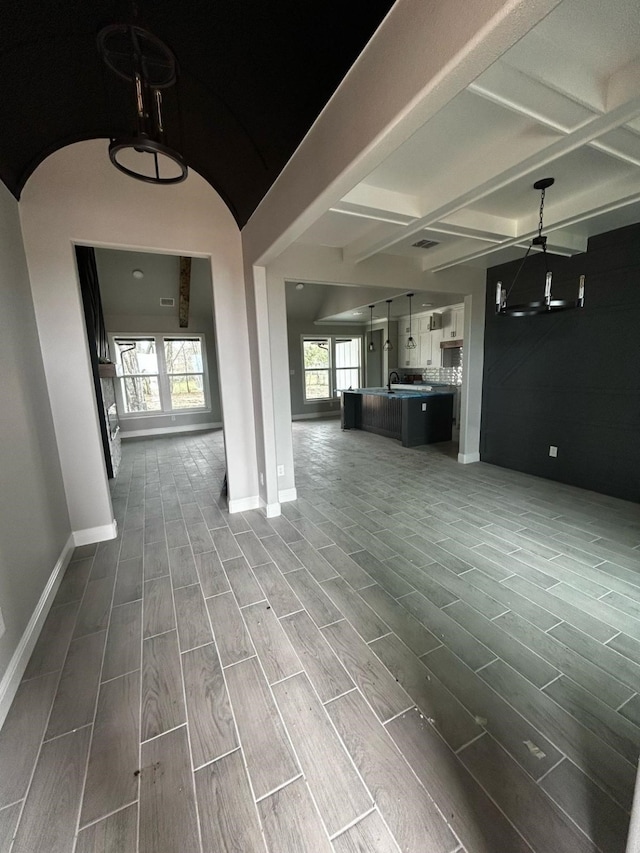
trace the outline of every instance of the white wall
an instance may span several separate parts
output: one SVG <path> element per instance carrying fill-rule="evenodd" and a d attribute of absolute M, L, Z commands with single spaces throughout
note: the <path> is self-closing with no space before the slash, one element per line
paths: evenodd
<path fill-rule="evenodd" d="M 71 530 L 59 461 L 21 235 L 17 203 L 0 183 L 0 362 L 2 369 L 0 390 L 0 603 L 6 630 L 0 641 L 0 724 L 22 674 L 19 663 L 13 659 L 17 669 L 13 677 L 8 669 L 25 631 L 57 563 L 62 567 L 69 554 Z M 22 663 L 26 664 L 29 655 L 25 652 Z"/>
<path fill-rule="evenodd" d="M 93 140 L 72 145 L 54 153 L 41 164 L 28 181 L 19 206 L 39 334 L 73 531 L 85 531 L 84 536 L 108 536 L 112 515 L 99 435 L 73 247 L 74 243 L 142 251 L 210 257 L 215 313 L 218 320 L 219 377 L 226 436 L 230 508 L 235 510 L 258 504 L 255 435 L 240 236 L 233 218 L 216 192 L 192 170 L 184 183 L 168 187 L 149 185 L 124 176 L 109 163 L 105 141 Z"/>

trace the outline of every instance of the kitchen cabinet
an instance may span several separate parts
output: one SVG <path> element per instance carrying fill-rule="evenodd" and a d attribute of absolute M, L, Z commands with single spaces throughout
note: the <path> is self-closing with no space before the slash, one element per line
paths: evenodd
<path fill-rule="evenodd" d="M 463 339 L 464 329 L 464 305 L 459 305 L 448 308 L 443 311 L 442 322 L 442 329 L 441 340 L 445 341 L 453 339 Z"/>

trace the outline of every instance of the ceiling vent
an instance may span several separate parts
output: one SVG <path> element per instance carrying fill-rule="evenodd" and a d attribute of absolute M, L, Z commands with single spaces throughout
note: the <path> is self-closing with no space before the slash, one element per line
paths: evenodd
<path fill-rule="evenodd" d="M 160 306 L 165 307 L 174 307 L 175 305 L 175 299 L 173 298 L 161 298 L 160 301 Z"/>
<path fill-rule="evenodd" d="M 422 239 L 412 244 L 413 247 L 419 248 L 427 250 L 439 244 L 437 241 L 426 239 Z"/>

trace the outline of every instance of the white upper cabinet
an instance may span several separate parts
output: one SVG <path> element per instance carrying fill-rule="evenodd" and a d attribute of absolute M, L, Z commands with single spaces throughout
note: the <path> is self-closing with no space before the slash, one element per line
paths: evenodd
<path fill-rule="evenodd" d="M 464 305 L 455 305 L 447 308 L 443 310 L 443 318 L 441 340 L 444 341 L 455 339 L 463 339 L 464 329 Z"/>
<path fill-rule="evenodd" d="M 416 348 L 407 350 L 406 346 L 409 336 L 409 320 L 408 316 L 399 319 L 399 328 L 398 345 L 400 349 L 398 356 L 398 364 L 400 368 L 407 369 L 411 368 L 422 369 L 441 366 L 441 350 L 440 343 L 445 340 L 462 339 L 463 333 L 464 305 L 456 305 L 443 308 L 429 314 L 412 316 L 411 331 L 416 344 Z"/>

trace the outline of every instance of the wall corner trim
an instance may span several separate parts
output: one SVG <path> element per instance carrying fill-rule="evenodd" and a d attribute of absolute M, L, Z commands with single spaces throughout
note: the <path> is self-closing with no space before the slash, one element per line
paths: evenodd
<path fill-rule="evenodd" d="M 458 463 L 463 464 L 468 464 L 478 462 L 480 461 L 480 455 L 478 451 L 474 453 L 459 453 L 457 459 Z"/>
<path fill-rule="evenodd" d="M 297 487 L 287 489 L 279 490 L 278 495 L 278 499 L 280 503 L 283 503 L 297 500 Z"/>
<path fill-rule="evenodd" d="M 0 681 L 0 730 L 3 725 L 45 621 L 72 555 L 75 545 L 73 532 L 68 538 L 58 558 L 22 636 L 5 672 Z"/>
<path fill-rule="evenodd" d="M 261 505 L 260 496 L 256 495 L 243 498 L 235 499 L 229 499 L 228 504 L 228 510 L 230 514 L 233 514 L 254 509 L 258 509 Z"/>
<path fill-rule="evenodd" d="M 72 535 L 74 544 L 76 547 L 87 544 L 91 544 L 116 538 L 118 534 L 117 526 L 117 522 L 114 518 L 110 524 L 74 531 Z"/>

